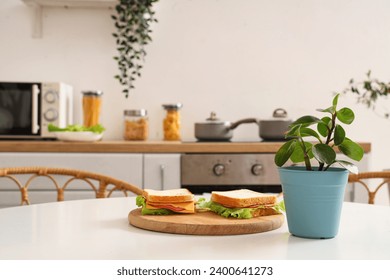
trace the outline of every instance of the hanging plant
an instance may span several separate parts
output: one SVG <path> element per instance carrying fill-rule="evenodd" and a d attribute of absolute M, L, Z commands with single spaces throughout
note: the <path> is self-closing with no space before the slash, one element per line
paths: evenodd
<path fill-rule="evenodd" d="M 114 57 L 118 64 L 119 74 L 113 77 L 119 81 L 123 88 L 122 91 L 126 98 L 128 97 L 130 90 L 134 88 L 134 82 L 136 78 L 141 76 L 142 64 L 146 55 L 145 46 L 152 41 L 150 34 L 152 31 L 150 27 L 152 22 L 158 22 L 154 17 L 155 13 L 152 9 L 153 4 L 159 0 L 119 0 L 119 2 L 115 7 L 115 13 L 111 16 L 115 23 L 116 32 L 112 34 L 116 39 L 117 50 L 119 54 Z"/>

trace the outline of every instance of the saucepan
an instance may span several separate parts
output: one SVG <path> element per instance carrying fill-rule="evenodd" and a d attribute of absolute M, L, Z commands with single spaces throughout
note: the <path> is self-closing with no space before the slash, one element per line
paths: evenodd
<path fill-rule="evenodd" d="M 286 110 L 282 108 L 278 108 L 274 110 L 272 118 L 267 120 L 259 120 L 259 135 L 263 140 L 274 141 L 285 140 L 285 134 L 289 129 L 290 124 L 294 121 L 288 118 Z"/>
<path fill-rule="evenodd" d="M 210 117 L 204 122 L 195 123 L 195 136 L 198 140 L 219 141 L 226 141 L 230 140 L 233 136 L 233 130 L 242 124 L 247 123 L 258 123 L 258 120 L 255 118 L 248 118 L 239 120 L 235 122 L 225 121 L 218 119 L 215 112 L 211 112 Z"/>

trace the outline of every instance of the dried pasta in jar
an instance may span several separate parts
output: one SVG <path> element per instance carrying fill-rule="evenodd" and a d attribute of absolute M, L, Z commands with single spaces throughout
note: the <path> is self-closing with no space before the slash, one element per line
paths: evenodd
<path fill-rule="evenodd" d="M 149 124 L 148 125 L 147 111 L 143 109 L 139 109 L 141 110 L 125 110 L 124 113 L 124 139 L 127 140 L 145 140 L 148 138 Z"/>
<path fill-rule="evenodd" d="M 102 104 L 102 96 L 103 92 L 99 91 L 84 91 L 83 93 L 82 91 L 83 97 L 82 103 L 83 109 L 83 125 L 86 127 L 90 127 L 99 124 Z"/>
<path fill-rule="evenodd" d="M 182 104 L 178 103 L 180 104 L 173 104 L 163 105 L 164 109 L 166 109 L 166 116 L 163 121 L 164 140 L 168 140 L 175 141 L 181 140 L 181 135 L 180 128 L 181 122 L 179 109 L 182 107 Z"/>

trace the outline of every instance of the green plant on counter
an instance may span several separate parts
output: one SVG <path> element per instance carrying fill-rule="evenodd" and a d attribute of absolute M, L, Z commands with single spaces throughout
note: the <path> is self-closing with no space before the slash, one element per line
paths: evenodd
<path fill-rule="evenodd" d="M 157 21 L 154 17 L 155 13 L 152 9 L 153 4 L 159 0 L 119 0 L 119 3 L 115 7 L 115 13 L 111 16 L 115 23 L 116 32 L 112 34 L 116 39 L 117 50 L 119 55 L 114 57 L 118 64 L 119 72 L 115 77 L 123 87 L 122 91 L 127 99 L 130 90 L 134 88 L 134 82 L 136 78 L 141 76 L 142 62 L 146 55 L 145 46 L 152 41 L 150 34 L 152 31 L 150 27 L 151 23 Z"/>
<path fill-rule="evenodd" d="M 371 72 L 370 70 L 366 73 L 366 77 L 362 82 L 357 82 L 353 79 L 350 79 L 349 86 L 342 93 L 352 93 L 357 95 L 357 99 L 358 103 L 361 103 L 374 110 L 377 109 L 375 105 L 378 98 L 383 97 L 387 97 L 390 93 L 390 82 L 384 82 L 377 79 L 371 77 Z M 390 114 L 387 112 L 383 113 L 383 117 L 388 118 L 390 117 Z"/>
<path fill-rule="evenodd" d="M 353 173 L 357 173 L 357 168 L 353 163 L 343 160 L 337 160 L 334 148 L 336 147 L 345 155 L 352 160 L 359 161 L 362 159 L 364 152 L 361 146 L 350 139 L 346 137 L 346 133 L 344 129 L 337 121 L 347 125 L 351 124 L 354 120 L 354 112 L 350 109 L 345 107 L 338 110 L 337 106 L 339 95 L 338 93 L 333 100 L 332 106 L 325 109 L 318 109 L 317 111 L 331 115 L 320 118 L 313 116 L 307 115 L 298 119 L 290 125 L 290 129 L 286 133 L 285 137 L 290 140 L 280 147 L 275 156 L 275 164 L 280 167 L 284 165 L 289 159 L 294 163 L 304 162 L 307 170 L 312 170 L 325 171 L 333 164 L 338 163 Z M 313 168 L 310 160 L 313 158 L 318 161 L 318 169 Z M 308 138 L 313 140 L 313 136 L 316 141 L 315 143 L 304 140 Z M 316 124 L 316 130 L 309 127 Z"/>

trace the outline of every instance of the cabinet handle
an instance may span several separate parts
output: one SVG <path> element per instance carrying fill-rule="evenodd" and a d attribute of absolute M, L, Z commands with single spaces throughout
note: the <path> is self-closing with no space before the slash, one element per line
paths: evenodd
<path fill-rule="evenodd" d="M 161 190 L 164 190 L 165 188 L 164 184 L 165 180 L 165 165 L 161 164 L 160 167 L 160 175 L 161 185 L 160 183 L 161 187 Z"/>

